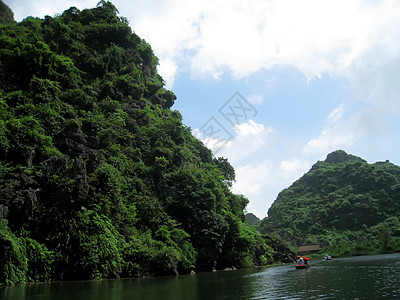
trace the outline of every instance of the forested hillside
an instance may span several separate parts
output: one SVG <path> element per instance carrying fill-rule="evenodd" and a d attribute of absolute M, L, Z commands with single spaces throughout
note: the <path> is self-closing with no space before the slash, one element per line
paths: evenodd
<path fill-rule="evenodd" d="M 163 87 L 163 81 L 156 71 L 158 62 L 149 44 L 133 33 L 126 19 L 119 16 L 114 4 L 102 0 L 95 8 L 82 10 L 72 7 L 58 16 L 47 16 L 43 19 L 30 17 L 19 23 L 11 22 L 0 27 L 0 282 L 9 284 L 36 281 L 109 278 L 124 276 L 168 275 L 195 270 L 210 270 L 214 268 L 241 267 L 265 263 L 272 258 L 273 249 L 265 243 L 260 234 L 245 222 L 243 211 L 248 202 L 247 198 L 231 193 L 229 186 L 234 177 L 234 170 L 226 159 L 213 157 L 209 149 L 191 135 L 191 130 L 182 124 L 180 112 L 169 109 L 176 99 L 175 95 Z"/>
<path fill-rule="evenodd" d="M 247 223 L 250 225 L 258 226 L 261 220 L 258 217 L 251 213 L 247 213 L 245 216 Z"/>
<path fill-rule="evenodd" d="M 6 5 L 4 3 L 2 0 L 0 0 L 0 24 L 14 23 L 14 14 L 10 8 Z"/>
<path fill-rule="evenodd" d="M 338 255 L 349 254 L 367 254 L 396 251 L 400 251 L 400 167 L 393 164 L 388 161 L 369 164 L 364 160 L 340 150 L 328 155 L 325 161 L 319 161 L 312 167 L 310 171 L 280 193 L 268 212 L 268 217 L 261 221 L 260 227 L 262 232 L 275 233 L 279 235 L 294 246 L 309 244 L 320 243 L 325 250 Z"/>

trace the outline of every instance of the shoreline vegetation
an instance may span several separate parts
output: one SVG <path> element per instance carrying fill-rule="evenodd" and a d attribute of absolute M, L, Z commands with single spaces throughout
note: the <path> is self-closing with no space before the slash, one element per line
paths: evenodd
<path fill-rule="evenodd" d="M 34 282 L 172 275 L 217 269 L 238 268 L 274 263 L 278 259 L 293 260 L 294 254 L 281 241 L 262 234 L 245 222 L 244 210 L 249 201 L 242 195 L 233 194 L 230 189 L 236 173 L 226 158 L 217 157 L 191 134 L 191 129 L 183 124 L 181 113 L 171 109 L 177 97 L 164 87 L 164 81 L 157 72 L 158 60 L 148 43 L 136 35 L 112 2 L 101 0 L 95 8 L 80 10 L 73 6 L 59 15 L 41 18 L 29 17 L 18 23 L 12 19 L 12 11 L 1 1 L 0 46 L 0 218 L 0 284 L 9 285 Z M 286 255 L 276 256 L 282 249 Z"/>
<path fill-rule="evenodd" d="M 144 276 L 140 277 L 128 277 L 108 278 L 86 279 L 74 280 L 62 281 L 64 280 L 54 281 L 38 281 L 8 285 L 0 285 L 0 288 L 4 288 L 8 287 L 29 285 L 30 286 L 34 285 L 51 284 L 61 284 L 64 282 L 77 282 L 75 283 L 84 282 L 95 282 L 104 281 L 121 280 L 144 279 L 158 278 L 160 277 L 148 276 Z M 179 276 L 191 276 L 200 273 L 221 272 L 219 273 L 247 269 L 258 269 L 271 268 L 286 265 L 292 265 L 296 262 L 280 262 L 264 265 L 256 265 L 239 269 L 233 268 L 235 269 L 230 268 L 210 271 L 203 271 L 190 273 L 180 274 Z M 313 265 L 324 261 L 324 255 L 316 253 L 317 254 L 310 254 L 306 255 L 310 258 L 310 263 Z M 388 253 L 366 254 L 352 255 L 342 256 L 338 256 L 332 257 L 332 259 L 345 258 L 360 256 L 365 256 L 385 254 L 400 253 L 400 251 Z M 178 276 L 170 275 L 160 276 L 163 278 L 173 278 Z"/>
<path fill-rule="evenodd" d="M 80 282 L 96 282 L 118 280 L 126 280 L 139 279 L 174 278 L 184 276 L 192 276 L 201 273 L 218 273 L 233 272 L 238 270 L 255 269 L 271 268 L 280 266 L 285 265 L 293 265 L 295 262 L 280 262 L 278 263 L 274 263 L 263 265 L 256 265 L 247 267 L 239 268 L 231 268 L 221 269 L 209 271 L 203 271 L 181 274 L 178 276 L 174 275 L 152 276 L 131 277 L 102 278 L 88 279 L 81 279 L 75 280 L 73 279 L 69 280 L 47 281 L 35 281 L 23 283 L 3 285 L 0 285 L 0 289 L 2 288 L 24 286 L 28 285 L 28 286 L 48 284 L 61 284 L 65 282 L 79 283 Z"/>

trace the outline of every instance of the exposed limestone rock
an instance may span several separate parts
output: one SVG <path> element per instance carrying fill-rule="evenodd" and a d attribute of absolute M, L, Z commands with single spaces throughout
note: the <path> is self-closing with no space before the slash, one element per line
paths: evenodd
<path fill-rule="evenodd" d="M 296 261 L 296 253 L 292 251 L 284 241 L 278 236 L 273 237 L 268 235 L 263 236 L 267 242 L 267 244 L 273 248 L 275 252 L 274 251 L 273 258 L 267 263 L 291 263 Z"/>

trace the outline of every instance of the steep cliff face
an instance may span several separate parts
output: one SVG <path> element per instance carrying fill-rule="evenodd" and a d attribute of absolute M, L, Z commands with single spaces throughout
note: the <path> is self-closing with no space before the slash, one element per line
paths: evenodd
<path fill-rule="evenodd" d="M 14 14 L 12 10 L 1 0 L 0 1 L 0 24 L 3 24 L 14 23 Z"/>
<path fill-rule="evenodd" d="M 149 44 L 133 33 L 126 19 L 119 16 L 116 7 L 108 1 L 100 1 L 95 8 L 82 10 L 72 7 L 58 16 L 43 19 L 28 17 L 23 22 L 0 25 L 0 261 L 1 272 L 0 281 L 11 284 L 31 281 L 109 278 L 124 276 L 165 275 L 230 266 L 240 267 L 249 266 L 261 261 L 256 253 L 265 253 L 270 250 L 259 233 L 244 222 L 244 209 L 248 202 L 246 198 L 232 193 L 228 186 L 234 178 L 234 171 L 226 159 L 213 158 L 211 151 L 191 135 L 190 129 L 183 125 L 181 113 L 170 109 L 176 99 L 174 93 L 163 88 L 163 82 L 156 69 L 158 62 Z"/>
<path fill-rule="evenodd" d="M 271 246 L 274 251 L 272 255 L 269 260 L 269 263 L 273 264 L 280 263 L 291 263 L 296 262 L 297 258 L 297 257 L 296 253 L 292 250 L 290 248 L 284 241 L 281 237 L 277 236 L 275 236 L 263 235 L 263 237 L 266 241 L 267 244 Z"/>

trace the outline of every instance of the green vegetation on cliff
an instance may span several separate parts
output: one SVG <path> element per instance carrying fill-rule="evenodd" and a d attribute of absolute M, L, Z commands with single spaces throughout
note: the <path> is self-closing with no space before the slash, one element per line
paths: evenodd
<path fill-rule="evenodd" d="M 246 220 L 249 225 L 258 226 L 261 221 L 258 217 L 251 213 L 247 213 L 245 216 Z"/>
<path fill-rule="evenodd" d="M 95 8 L 82 10 L 72 7 L 56 17 L 47 16 L 43 19 L 29 17 L 19 23 L 0 24 L 0 282 L 9 284 L 35 281 L 110 278 L 123 276 L 162 275 L 235 266 L 240 267 L 267 262 L 273 251 L 257 231 L 245 222 L 243 210 L 249 201 L 245 197 L 234 194 L 228 189 L 235 177 L 233 169 L 226 159 L 212 157 L 212 153 L 182 124 L 180 113 L 170 109 L 177 97 L 163 86 L 163 79 L 156 73 L 157 60 L 149 44 L 132 32 L 126 21 L 111 2 L 101 1 Z"/>
<path fill-rule="evenodd" d="M 6 5 L 4 3 L 2 0 L 0 0 L 0 24 L 14 23 L 14 14 L 12 10 Z"/>
<path fill-rule="evenodd" d="M 304 175 L 289 187 L 280 193 L 268 212 L 268 216 L 260 223 L 261 232 L 276 233 L 294 246 L 318 243 L 327 251 L 336 255 L 367 254 L 396 251 L 400 251 L 400 167 L 393 164 L 388 161 L 369 164 L 364 160 L 340 150 L 328 155 L 325 161 L 319 161 Z"/>

